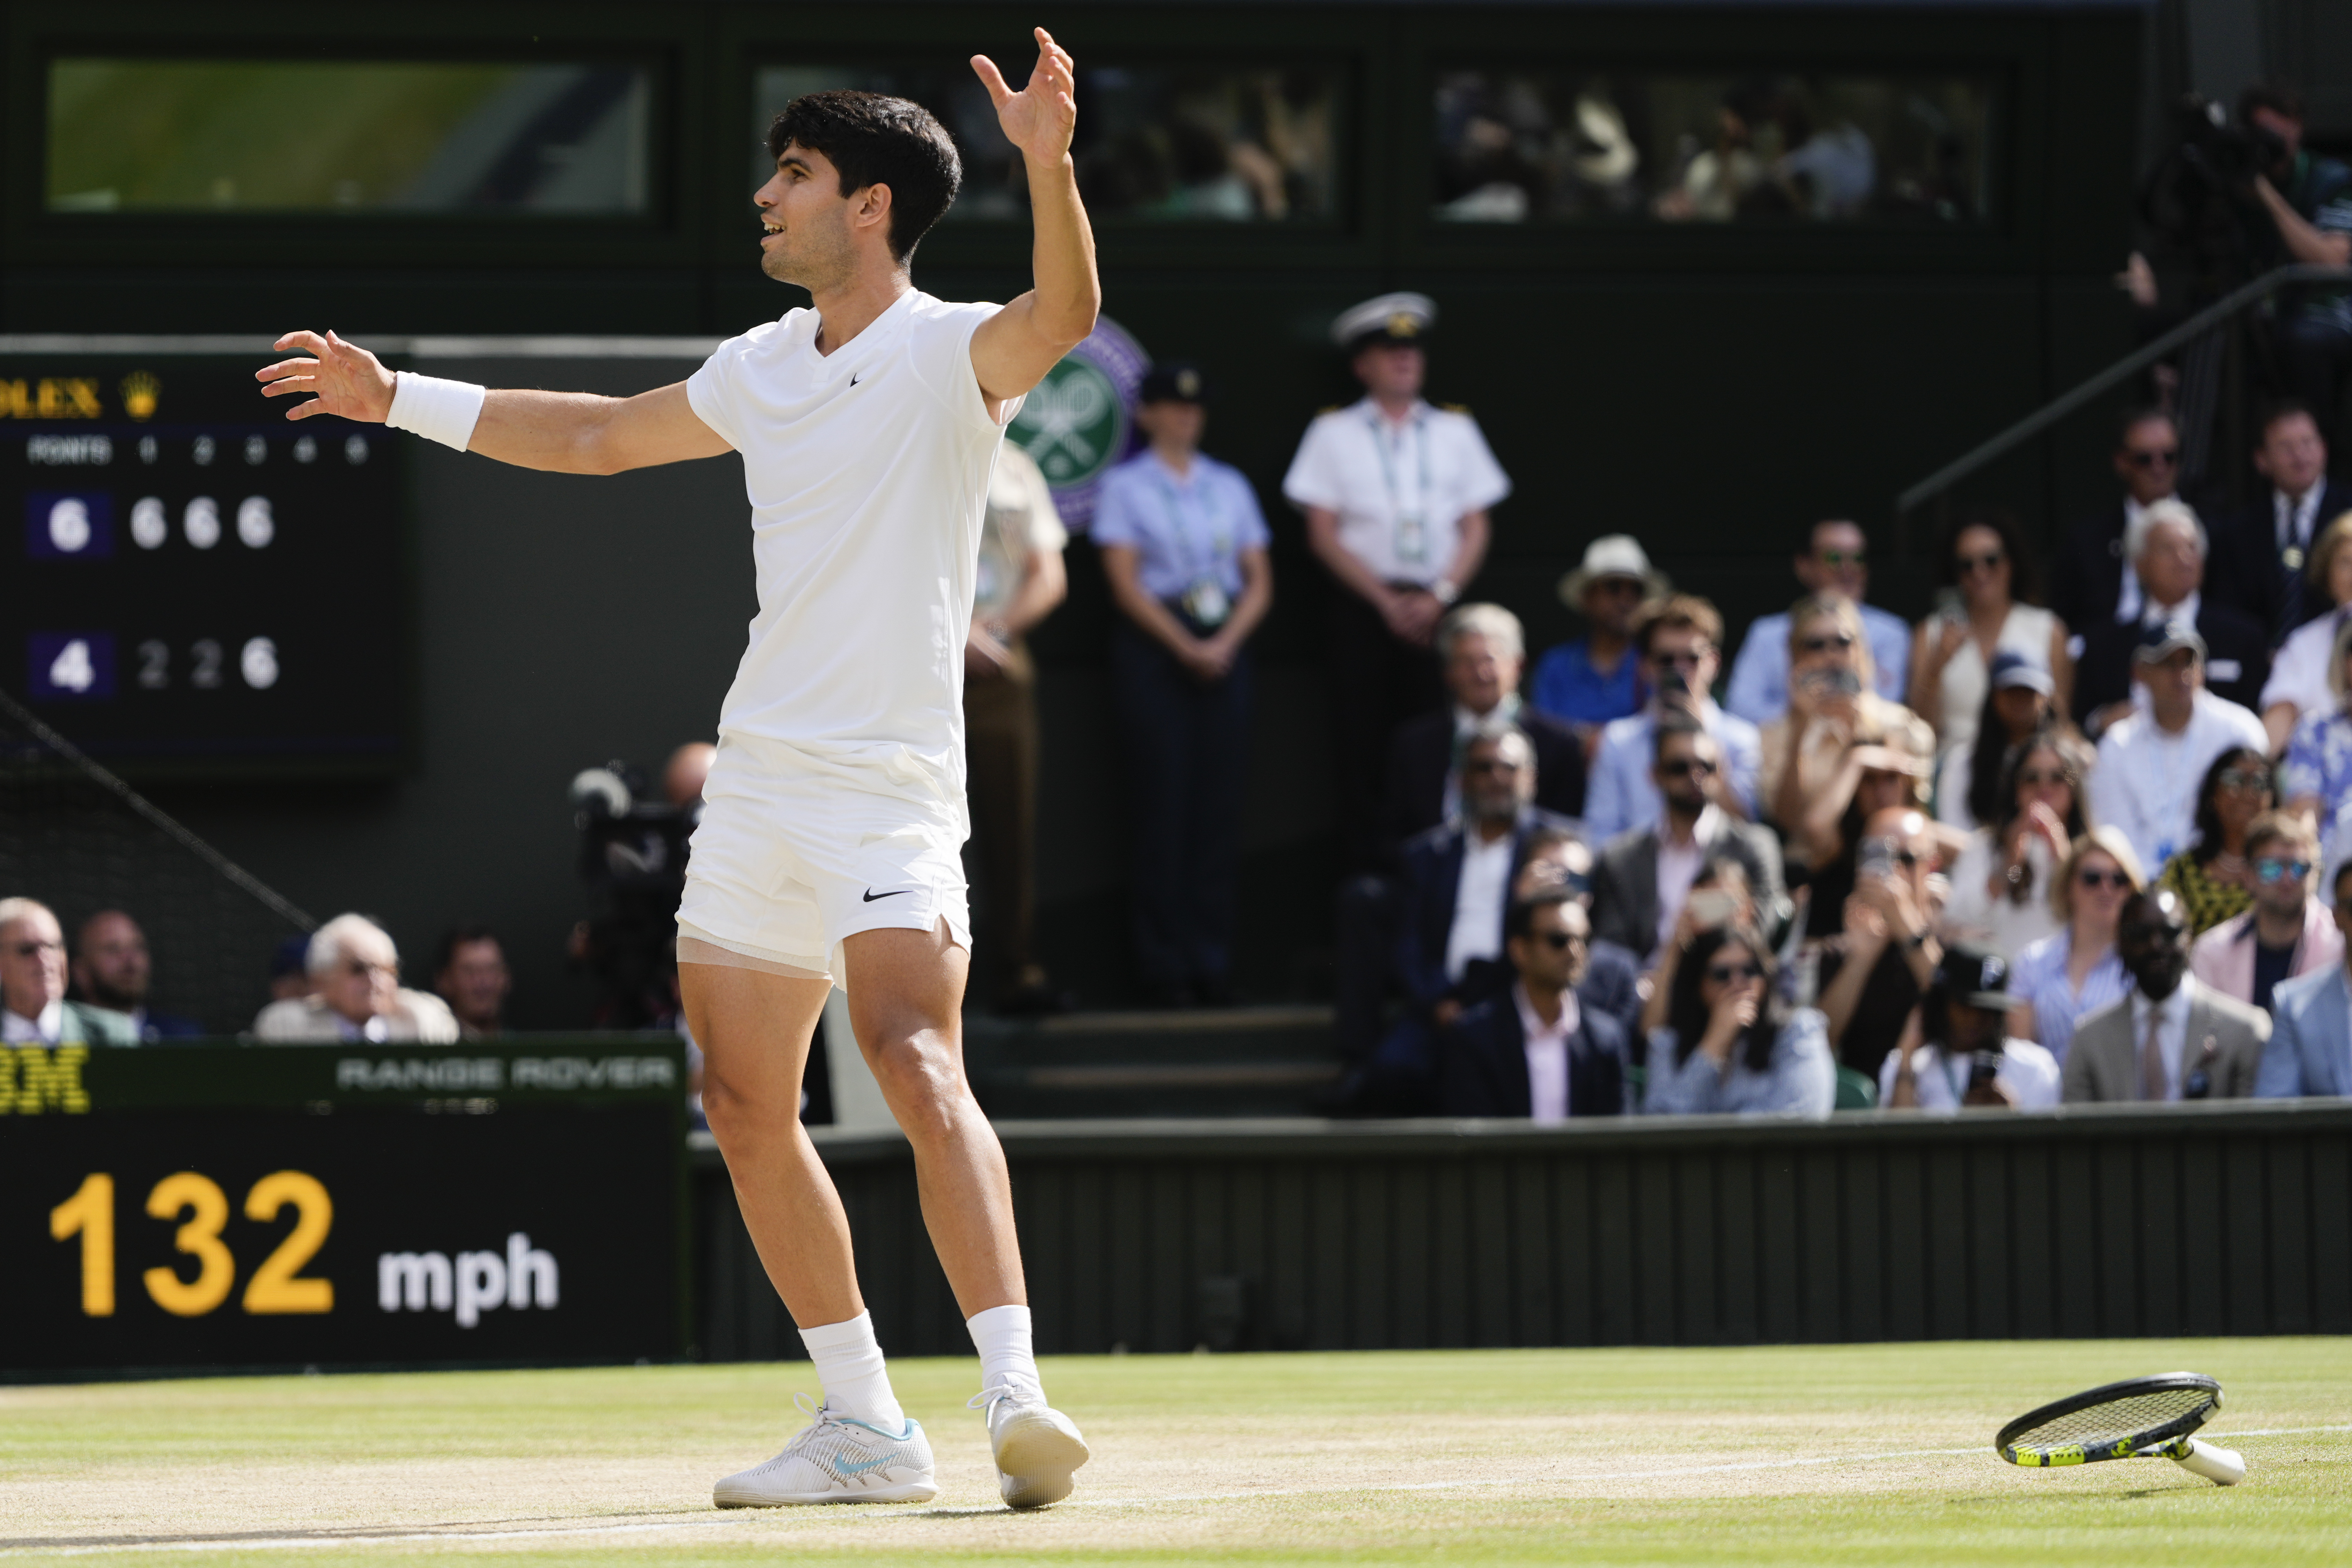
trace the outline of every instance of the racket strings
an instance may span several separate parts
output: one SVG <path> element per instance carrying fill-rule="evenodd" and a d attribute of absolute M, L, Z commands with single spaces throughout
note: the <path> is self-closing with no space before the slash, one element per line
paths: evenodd
<path fill-rule="evenodd" d="M 2168 1426 L 2204 1408 L 2212 1402 L 2212 1393 L 2199 1387 L 2151 1390 L 2053 1417 L 2014 1437 L 2012 1448 L 2043 1449 L 2065 1447 L 2095 1447 L 2137 1437 Z"/>

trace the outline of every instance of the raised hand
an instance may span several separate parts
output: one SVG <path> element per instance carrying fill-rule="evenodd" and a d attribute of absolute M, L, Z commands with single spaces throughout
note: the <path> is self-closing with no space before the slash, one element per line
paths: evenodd
<path fill-rule="evenodd" d="M 301 350 L 315 357 L 286 360 L 256 371 L 266 397 L 310 394 L 310 400 L 289 410 L 289 419 L 300 419 L 325 413 L 362 422 L 383 423 L 388 417 L 395 389 L 394 375 L 383 368 L 373 353 L 339 339 L 333 332 L 296 331 L 280 338 L 273 347 L 280 350 Z"/>
<path fill-rule="evenodd" d="M 1058 46 L 1044 27 L 1033 29 L 1039 47 L 1038 59 L 1027 85 L 1015 93 L 993 63 L 985 56 L 973 56 L 970 63 L 990 94 L 1005 135 L 1032 164 L 1057 164 L 1068 152 L 1075 128 L 1075 59 Z"/>

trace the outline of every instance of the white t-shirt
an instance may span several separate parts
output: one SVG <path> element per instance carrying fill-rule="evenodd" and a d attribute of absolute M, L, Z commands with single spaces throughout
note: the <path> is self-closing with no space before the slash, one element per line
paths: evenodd
<path fill-rule="evenodd" d="M 1368 396 L 1355 404 L 1321 414 L 1307 428 L 1283 484 L 1284 496 L 1296 505 L 1336 512 L 1339 543 L 1383 581 L 1430 584 L 1451 568 L 1459 542 L 1458 522 L 1464 515 L 1490 507 L 1508 495 L 1512 487 L 1470 414 L 1417 403 L 1402 426 L 1393 423 Z"/>
<path fill-rule="evenodd" d="M 1995 1076 L 1997 1082 L 2009 1091 L 2017 1110 L 2042 1110 L 2060 1103 L 2062 1072 L 2054 1055 L 2037 1043 L 2010 1038 L 2003 1042 L 2002 1064 Z M 1913 1053 L 1913 1066 L 1918 1109 L 1931 1113 L 1958 1113 L 1967 1092 L 1974 1063 L 1966 1057 L 1948 1057 L 1940 1047 L 1927 1046 Z M 1898 1053 L 1890 1051 L 1883 1061 L 1880 1075 L 1880 1106 L 1890 1104 L 1898 1066 Z"/>
<path fill-rule="evenodd" d="M 828 358 L 814 350 L 819 315 L 803 308 L 722 344 L 686 384 L 694 413 L 742 455 L 752 518 L 759 607 L 737 676 L 722 705 L 719 730 L 782 744 L 819 763 L 878 769 L 898 788 L 927 786 L 960 812 L 964 793 L 961 694 L 963 651 L 975 597 L 976 560 L 992 463 L 1018 397 L 991 419 L 969 355 L 972 332 L 1001 308 L 989 303 L 950 304 L 911 290 Z"/>
<path fill-rule="evenodd" d="M 2200 688 L 2195 693 L 2190 720 L 2179 736 L 2164 732 L 2150 711 L 2137 711 L 2112 724 L 2098 745 L 2096 765 L 2086 784 L 2094 820 L 2123 831 L 2140 859 L 2142 873 L 2152 881 L 2170 856 L 2194 842 L 2197 794 L 2206 770 L 2219 754 L 2236 746 L 2266 754 L 2270 744 L 2259 718 L 2245 708 Z"/>

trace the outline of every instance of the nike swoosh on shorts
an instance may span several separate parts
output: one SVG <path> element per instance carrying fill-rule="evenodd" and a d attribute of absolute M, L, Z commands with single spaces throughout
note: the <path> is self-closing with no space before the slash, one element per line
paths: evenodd
<path fill-rule="evenodd" d="M 877 894 L 869 889 L 863 894 L 863 901 L 870 903 L 878 899 L 900 895 L 910 891 L 903 889 Z"/>

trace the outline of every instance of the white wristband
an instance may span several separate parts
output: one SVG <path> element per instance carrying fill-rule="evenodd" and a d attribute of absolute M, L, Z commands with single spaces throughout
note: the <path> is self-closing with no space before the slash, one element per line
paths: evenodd
<path fill-rule="evenodd" d="M 488 394 L 482 385 L 420 375 L 404 371 L 396 372 L 394 398 L 385 422 L 388 427 L 406 430 L 462 452 L 467 450 Z"/>

